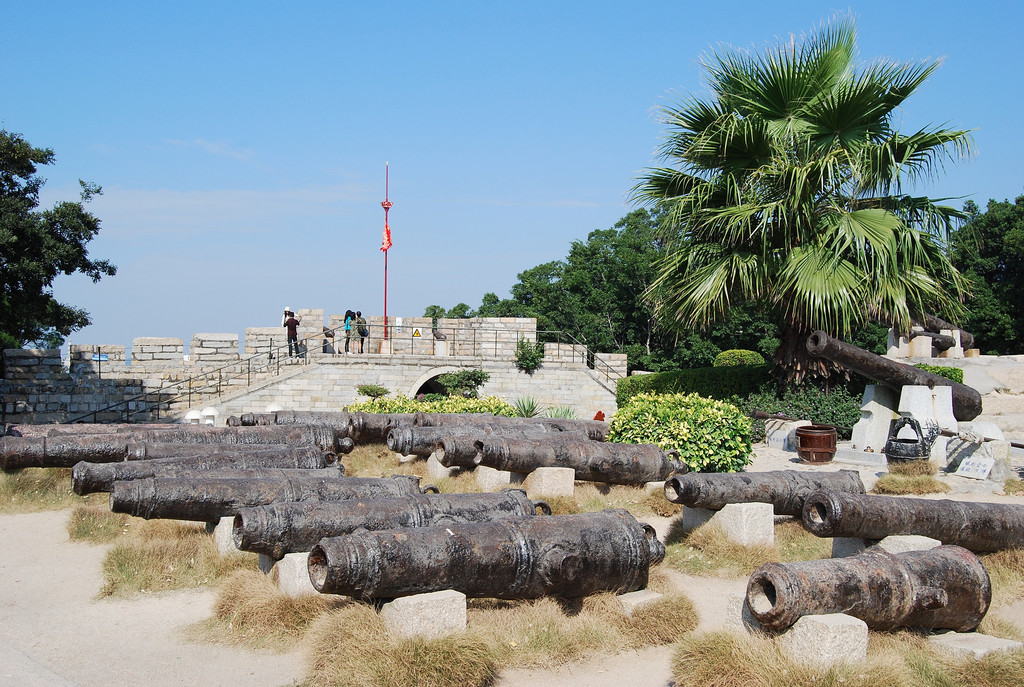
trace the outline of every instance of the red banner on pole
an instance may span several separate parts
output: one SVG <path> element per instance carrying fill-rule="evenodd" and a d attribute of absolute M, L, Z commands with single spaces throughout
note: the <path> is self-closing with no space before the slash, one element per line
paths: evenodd
<path fill-rule="evenodd" d="M 392 245 L 391 231 L 389 226 L 386 223 L 383 232 L 383 236 L 382 245 L 380 250 L 386 252 Z"/>

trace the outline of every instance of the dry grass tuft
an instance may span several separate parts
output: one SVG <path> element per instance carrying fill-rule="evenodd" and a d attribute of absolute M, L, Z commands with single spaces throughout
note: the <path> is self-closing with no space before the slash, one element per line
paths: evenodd
<path fill-rule="evenodd" d="M 237 552 L 222 557 L 201 523 L 189 523 L 171 520 L 138 521 L 134 519 L 127 524 L 128 534 L 119 538 L 107 554 L 103 564 L 105 582 L 99 596 L 123 596 L 138 592 L 153 592 L 212 585 L 234 570 L 256 568 L 256 554 Z"/>
<path fill-rule="evenodd" d="M 922 687 L 926 685 L 982 685 L 986 687 L 1009 687 L 1020 684 L 1020 675 L 1024 665 L 1024 651 L 997 653 L 980 660 L 955 660 L 941 656 L 931 651 L 922 637 L 909 632 L 887 633 L 870 633 L 867 662 L 861 665 L 839 665 L 827 670 L 808 667 L 787 658 L 769 637 L 762 635 L 743 635 L 721 631 L 684 638 L 671 663 L 676 683 L 720 687 L 785 687 L 810 684 L 837 687 L 876 687 L 880 685 L 900 687 Z"/>
<path fill-rule="evenodd" d="M 390 634 L 373 608 L 360 604 L 353 605 L 321 615 L 312 625 L 305 638 L 311 664 L 310 674 L 306 684 L 312 687 L 363 687 L 393 685 L 417 685 L 421 687 L 476 687 L 492 683 L 498 673 L 493 653 L 487 641 L 475 633 L 469 632 L 434 640 L 396 638 Z"/>
<path fill-rule="evenodd" d="M 424 485 L 429 482 L 437 486 L 441 493 L 480 493 L 481 490 L 477 482 L 475 474 L 471 471 L 458 471 L 451 477 L 436 479 L 424 479 Z"/>
<path fill-rule="evenodd" d="M 950 487 L 929 475 L 900 475 L 890 473 L 880 476 L 871 493 L 893 495 L 944 493 L 950 491 Z"/>
<path fill-rule="evenodd" d="M 830 558 L 832 550 L 832 539 L 815 536 L 804 528 L 799 517 L 775 524 L 775 547 L 777 556 L 774 560 L 781 562 L 794 562 Z"/>
<path fill-rule="evenodd" d="M 220 586 L 214 608 L 214 617 L 193 627 L 189 633 L 194 640 L 243 646 L 247 648 L 280 652 L 291 650 L 318 617 L 335 608 L 350 603 L 345 598 L 320 595 L 292 598 L 282 592 L 274 581 L 262 572 L 251 570 L 238 570 L 229 575 Z"/>
<path fill-rule="evenodd" d="M 748 576 L 762 564 L 780 558 L 774 546 L 744 546 L 730 540 L 721 529 L 713 525 L 705 525 L 690 532 L 680 543 L 669 545 L 664 564 L 672 568 L 680 570 L 688 574 L 709 576 L 742 577 Z"/>
<path fill-rule="evenodd" d="M 987 635 L 1011 640 L 1024 642 L 1024 630 L 1019 625 L 1005 619 L 996 617 L 989 612 L 978 626 L 977 632 Z"/>
<path fill-rule="evenodd" d="M 989 574 L 993 590 L 992 607 L 1007 605 L 1024 597 L 1024 549 L 1008 549 L 1001 551 L 978 555 Z"/>
<path fill-rule="evenodd" d="M 89 503 L 98 503 L 107 499 L 107 494 L 95 494 L 84 497 L 77 496 L 71 489 L 70 468 L 27 468 L 10 472 L 0 471 L 0 513 L 31 512 L 62 509 Z"/>
<path fill-rule="evenodd" d="M 904 476 L 930 475 L 931 476 L 938 474 L 938 466 L 928 460 L 893 460 L 888 463 L 888 470 L 890 474 Z"/>
<path fill-rule="evenodd" d="M 98 506 L 78 506 L 72 512 L 67 527 L 69 538 L 73 541 L 83 541 L 93 543 L 107 543 L 126 533 L 128 522 L 131 516 L 121 513 L 114 513 L 105 508 Z"/>
<path fill-rule="evenodd" d="M 1003 489 L 1004 494 L 1009 495 L 1024 495 L 1024 480 L 1018 479 L 1009 479 L 1004 482 Z"/>

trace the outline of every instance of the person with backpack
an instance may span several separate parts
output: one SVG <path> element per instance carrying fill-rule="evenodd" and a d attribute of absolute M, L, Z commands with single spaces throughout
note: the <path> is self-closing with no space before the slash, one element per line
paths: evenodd
<path fill-rule="evenodd" d="M 355 312 L 346 309 L 344 321 L 345 343 L 345 354 L 350 353 L 349 349 L 352 327 L 352 323 L 355 317 Z"/>
<path fill-rule="evenodd" d="M 357 329 L 357 333 L 359 336 L 359 353 L 364 353 L 364 343 L 368 333 L 367 322 L 362 316 L 361 311 L 356 311 L 356 317 L 355 322 Z"/>

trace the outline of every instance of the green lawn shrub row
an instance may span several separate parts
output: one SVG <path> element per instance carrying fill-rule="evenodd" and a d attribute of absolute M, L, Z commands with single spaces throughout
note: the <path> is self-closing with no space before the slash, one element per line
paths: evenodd
<path fill-rule="evenodd" d="M 743 365 L 700 368 L 644 375 L 635 375 L 619 380 L 617 387 L 617 406 L 622 408 L 629 404 L 631 398 L 642 393 L 669 394 L 684 394 L 695 393 L 704 397 L 725 400 L 735 397 L 744 397 L 758 390 L 770 380 L 770 365 Z"/>
<path fill-rule="evenodd" d="M 918 369 L 941 376 L 954 382 L 962 384 L 964 377 L 964 372 L 962 368 L 931 365 L 922 363 L 914 365 Z"/>
<path fill-rule="evenodd" d="M 515 408 L 505 401 L 493 396 L 481 398 L 468 398 L 460 396 L 439 397 L 434 400 L 424 401 L 399 395 L 377 398 L 350 405 L 346 408 L 351 412 L 388 413 L 490 413 L 494 415 L 515 416 Z"/>

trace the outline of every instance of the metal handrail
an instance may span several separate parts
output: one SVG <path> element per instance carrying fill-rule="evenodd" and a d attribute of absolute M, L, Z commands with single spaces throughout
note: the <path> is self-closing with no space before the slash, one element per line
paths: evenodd
<path fill-rule="evenodd" d="M 192 408 L 192 396 L 210 393 L 222 394 L 224 386 L 245 376 L 247 388 L 251 386 L 255 360 L 257 366 L 255 372 L 273 372 L 274 377 L 281 373 L 280 360 L 289 350 L 287 345 L 274 347 L 271 339 L 271 350 L 258 353 L 159 387 L 154 390 L 147 390 L 99 409 L 91 411 L 68 421 L 72 423 L 79 422 L 91 417 L 95 423 L 100 414 L 123 408 L 126 422 L 130 422 L 132 413 L 151 412 L 150 404 L 155 403 L 156 418 L 160 419 L 160 407 L 186 398 L 188 407 Z M 350 340 L 361 338 L 383 340 L 381 334 L 374 338 L 373 331 L 388 330 L 392 341 L 396 340 L 396 333 L 402 333 L 401 340 L 410 340 L 410 355 L 416 355 L 416 338 L 435 340 L 434 332 L 444 334 L 445 340 L 457 345 L 460 340 L 470 342 L 474 357 L 486 357 L 477 353 L 490 342 L 478 339 L 478 334 L 493 333 L 493 356 L 498 356 L 500 334 L 507 337 L 514 330 L 519 341 L 524 331 L 501 328 L 444 326 L 430 329 L 431 337 L 415 336 L 417 328 L 402 324 L 401 329 L 411 329 L 407 338 L 403 332 L 397 332 L 398 324 L 366 324 L 369 333 L 368 337 L 359 337 L 356 329 L 351 330 Z M 573 348 L 569 359 L 575 363 L 576 353 L 580 351 L 580 362 L 600 373 L 608 383 L 624 376 L 589 350 L 588 346 L 568 333 L 555 330 L 531 330 L 538 341 L 544 336 L 555 339 L 554 343 L 561 345 L 563 337 Z M 340 355 L 338 332 L 345 333 L 343 324 L 300 339 L 299 363 L 305 365 L 310 362 L 309 341 L 331 339 L 333 355 Z M 132 403 L 144 406 L 133 411 Z"/>

